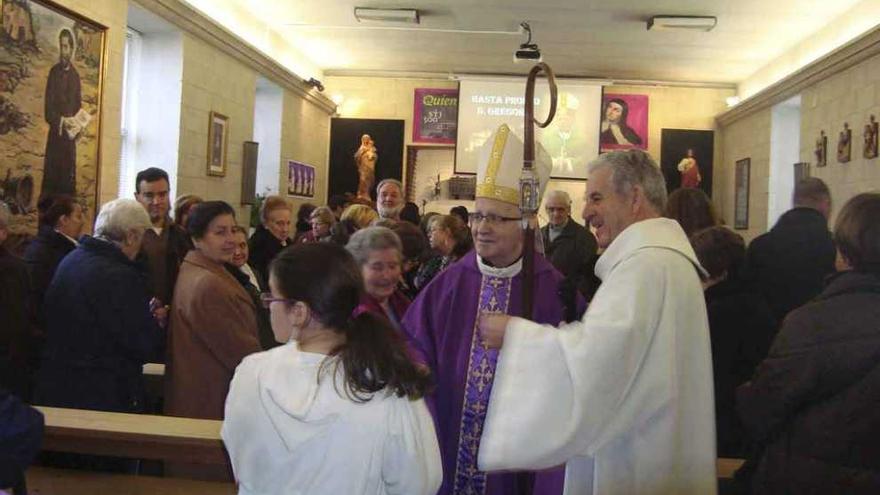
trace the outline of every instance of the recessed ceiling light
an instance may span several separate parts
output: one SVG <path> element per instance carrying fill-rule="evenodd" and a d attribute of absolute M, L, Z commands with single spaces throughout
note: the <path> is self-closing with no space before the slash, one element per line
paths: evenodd
<path fill-rule="evenodd" d="M 647 30 L 692 30 L 709 31 L 715 27 L 718 19 L 714 16 L 682 16 L 658 15 L 650 18 L 647 22 Z"/>
<path fill-rule="evenodd" d="M 355 18 L 360 22 L 376 22 L 399 23 L 405 23 L 420 24 L 419 10 L 415 9 L 395 9 L 377 8 L 355 7 L 354 12 Z"/>

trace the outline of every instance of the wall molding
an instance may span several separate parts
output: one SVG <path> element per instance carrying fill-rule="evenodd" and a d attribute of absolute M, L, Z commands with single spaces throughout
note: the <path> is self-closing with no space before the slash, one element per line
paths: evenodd
<path fill-rule="evenodd" d="M 443 72 L 415 71 L 376 69 L 324 69 L 324 77 L 379 78 L 408 79 L 436 80 L 440 81 L 457 82 L 463 78 L 484 76 L 489 77 L 504 77 L 525 78 L 527 73 L 507 72 L 509 73 Z M 677 87 L 701 89 L 727 89 L 736 90 L 736 84 L 719 82 L 681 81 L 653 80 L 620 79 L 568 74 L 557 74 L 556 79 L 577 79 L 610 86 L 632 86 L 667 87 Z"/>
<path fill-rule="evenodd" d="M 877 27 L 848 43 L 844 45 L 757 93 L 725 112 L 717 116 L 716 120 L 720 126 L 727 126 L 756 112 L 769 108 L 798 94 L 807 88 L 841 72 L 880 54 L 880 27 Z"/>
<path fill-rule="evenodd" d="M 336 104 L 326 96 L 310 86 L 300 77 L 290 71 L 225 28 L 181 0 L 135 0 L 138 5 L 168 21 L 187 33 L 196 37 L 262 75 L 318 107 L 329 115 L 335 115 L 337 111 Z"/>

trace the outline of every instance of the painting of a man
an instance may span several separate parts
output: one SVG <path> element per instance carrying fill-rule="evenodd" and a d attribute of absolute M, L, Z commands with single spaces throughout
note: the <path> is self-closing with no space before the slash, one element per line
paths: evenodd
<path fill-rule="evenodd" d="M 44 173 L 41 191 L 42 196 L 59 193 L 76 195 L 76 140 L 81 129 L 74 118 L 80 110 L 82 102 L 80 76 L 71 61 L 76 48 L 74 36 L 70 29 L 61 29 L 58 37 L 59 49 L 59 61 L 50 70 L 47 80 L 45 92 L 45 108 L 44 115 L 49 127 L 45 152 Z"/>

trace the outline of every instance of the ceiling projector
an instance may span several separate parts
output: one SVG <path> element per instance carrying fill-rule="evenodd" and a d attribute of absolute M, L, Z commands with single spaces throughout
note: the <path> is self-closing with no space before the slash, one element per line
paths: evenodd
<path fill-rule="evenodd" d="M 514 62 L 542 62 L 542 56 L 540 50 L 536 48 L 520 48 L 514 52 Z"/>
<path fill-rule="evenodd" d="M 528 22 L 524 21 L 520 23 L 520 32 L 528 35 L 528 39 L 524 43 L 520 44 L 518 49 L 514 53 L 513 59 L 514 63 L 524 62 L 535 62 L 537 63 L 542 61 L 541 53 L 537 44 L 532 42 L 532 34 L 530 26 Z"/>

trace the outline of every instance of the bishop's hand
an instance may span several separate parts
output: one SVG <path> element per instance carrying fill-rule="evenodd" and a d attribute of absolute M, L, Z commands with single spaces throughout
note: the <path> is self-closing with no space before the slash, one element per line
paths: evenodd
<path fill-rule="evenodd" d="M 478 328 L 482 342 L 487 348 L 494 349 L 499 349 L 502 347 L 507 326 L 511 316 L 501 314 L 481 313 Z"/>

